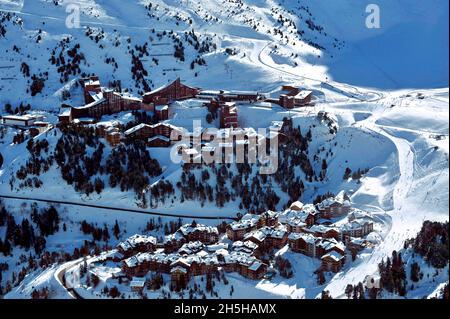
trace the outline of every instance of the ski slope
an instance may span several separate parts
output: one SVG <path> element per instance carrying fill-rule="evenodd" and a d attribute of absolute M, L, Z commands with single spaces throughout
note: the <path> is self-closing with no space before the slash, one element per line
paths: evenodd
<path fill-rule="evenodd" d="M 328 147 L 336 143 L 335 155 L 329 162 L 329 176 L 325 183 L 309 183 L 303 199 L 310 201 L 318 194 L 343 190 L 350 194 L 354 206 L 370 211 L 382 222 L 384 229 L 378 234 L 383 240 L 368 254 L 364 254 L 320 287 L 308 277 L 314 261 L 283 251 L 294 261 L 295 277 L 291 280 L 274 284 L 261 281 L 248 294 L 260 297 L 267 291 L 281 297 L 314 298 L 323 290 L 329 290 L 334 298 L 345 298 L 344 291 L 348 283 L 355 284 L 377 271 L 377 263 L 402 247 L 404 240 L 416 235 L 424 220 L 448 221 L 449 141 L 448 36 L 448 1 L 383 0 L 377 2 L 381 11 L 381 28 L 368 30 L 365 25 L 367 0 L 302 1 L 245 0 L 240 2 L 223 0 L 129 0 L 124 11 L 122 0 L 71 0 L 81 8 L 81 29 L 68 29 L 65 25 L 67 16 L 64 3 L 56 7 L 51 0 L 0 0 L 0 11 L 14 13 L 23 21 L 22 25 L 6 24 L 6 36 L 0 39 L 0 104 L 32 103 L 33 111 L 43 112 L 49 122 L 56 123 L 62 101 L 61 92 L 68 89 L 72 95 L 66 103 L 79 105 L 83 102 L 75 83 L 78 77 L 71 75 L 67 83 L 60 83 L 56 68 L 49 62 L 50 54 L 62 39 L 69 37 L 71 46 L 79 43 L 87 62 L 79 66 L 83 72 L 99 74 L 103 84 L 117 79 L 134 94 L 138 92 L 131 74 L 130 48 L 149 42 L 151 54 L 172 54 L 172 44 L 169 37 L 157 38 L 152 32 L 172 31 L 181 37 L 192 29 L 202 38 L 210 38 L 217 48 L 200 54 L 185 43 L 186 62 L 182 62 L 170 56 L 160 56 L 158 65 L 147 58 L 143 63 L 150 74 L 146 79 L 156 88 L 178 77 L 190 85 L 211 89 L 256 90 L 276 95 L 281 84 L 297 85 L 312 90 L 316 98 L 314 107 L 286 111 L 276 106 L 239 105 L 239 119 L 247 126 L 268 127 L 271 121 L 291 116 L 295 124 L 305 128 L 315 124 L 315 140 L 310 147 L 314 152 L 324 145 Z M 40 178 L 46 183 L 46 188 L 14 190 L 14 195 L 103 204 L 136 209 L 134 194 L 121 192 L 117 189 L 88 197 L 75 193 L 72 187 L 62 182 L 59 170 L 54 167 Z M 11 145 L 13 133 L 10 129 L 1 142 L 0 151 L 7 164 L 0 168 L 0 194 L 12 192 L 8 184 L 11 176 L 28 159 L 25 145 Z M 103 224 L 118 218 L 130 232 L 139 232 L 147 219 L 143 217 L 75 208 L 65 205 L 64 218 L 74 221 L 90 218 Z M 215 214 L 233 217 L 238 209 L 237 203 L 230 203 L 223 208 L 186 201 L 181 207 L 179 202 L 165 204 L 157 209 L 162 212 L 197 216 Z M 67 297 L 67 293 L 53 276 L 59 268 L 55 267 L 38 274 L 29 274 L 25 281 L 11 293 L 12 297 L 26 297 L 34 286 L 54 286 L 54 298 Z M 193 118 L 205 117 L 206 109 L 187 101 L 174 106 L 176 116 L 168 122 L 186 127 Z M 33 97 L 27 92 L 29 79 L 21 74 L 21 62 L 27 62 L 33 74 L 49 72 L 44 91 Z M 150 152 L 164 167 L 164 174 L 151 182 L 156 182 L 162 177 L 175 181 L 179 180 L 180 168 L 169 161 L 167 150 L 159 149 Z M 332 113 L 340 126 L 335 138 L 314 121 L 320 110 Z M 359 183 L 342 181 L 343 169 L 371 168 Z M 49 242 L 56 246 L 58 240 L 78 243 L 85 239 L 76 231 L 70 234 L 59 234 Z M 97 43 L 84 35 L 89 26 L 106 36 Z M 190 68 L 190 62 L 199 55 L 206 60 L 206 66 Z M 311 31 L 305 22 L 310 17 L 324 32 Z M 117 70 L 104 61 L 113 56 L 118 63 Z M 40 136 L 55 144 L 59 136 Z M 236 49 L 236 55 L 225 54 L 227 48 Z M 7 204 L 18 209 L 16 201 L 8 200 Z M 279 15 L 289 20 L 279 23 Z M 151 2 L 153 6 L 149 12 L 145 7 Z M 40 28 L 42 40 L 36 42 Z M 284 36 L 275 33 L 274 29 L 281 30 Z M 251 289 L 246 281 L 241 287 Z M 12 50 L 15 44 L 20 52 Z M 121 120 L 131 115 L 123 114 Z"/>

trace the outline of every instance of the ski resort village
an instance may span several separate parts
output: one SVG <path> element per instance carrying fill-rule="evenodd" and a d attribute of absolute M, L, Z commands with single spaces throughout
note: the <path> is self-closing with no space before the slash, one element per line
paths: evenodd
<path fill-rule="evenodd" d="M 366 20 L 368 1 L 180 0 L 115 0 L 0 0 L 0 229 L 0 299 L 270 299 L 274 298 L 311 299 L 448 299 L 449 264 L 448 245 L 449 112 L 448 65 L 448 0 L 433 0 L 433 5 L 418 2 L 416 10 L 406 10 L 404 2 L 379 0 L 382 28 L 372 27 Z"/>

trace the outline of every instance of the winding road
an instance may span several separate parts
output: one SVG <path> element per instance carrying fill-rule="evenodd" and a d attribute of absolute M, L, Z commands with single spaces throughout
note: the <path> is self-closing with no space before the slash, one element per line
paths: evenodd
<path fill-rule="evenodd" d="M 360 97 L 359 95 L 363 95 L 365 93 L 360 92 L 357 87 L 342 83 L 339 83 L 339 85 L 349 89 L 352 91 L 346 91 L 339 87 L 333 82 L 325 82 L 319 79 L 314 78 L 297 74 L 283 69 L 270 64 L 264 61 L 263 57 L 265 50 L 276 42 L 270 41 L 262 48 L 258 55 L 258 62 L 264 66 L 273 69 L 277 71 L 303 80 L 307 80 L 319 83 L 322 87 L 327 87 L 332 90 L 345 95 L 353 98 L 361 102 L 375 102 L 383 98 L 384 96 L 382 93 L 373 91 L 367 92 L 374 95 L 375 97 L 371 99 L 365 98 Z"/>
<path fill-rule="evenodd" d="M 73 299 L 84 299 L 77 293 L 75 289 L 68 286 L 66 280 L 66 274 L 67 270 L 72 268 L 82 262 L 82 258 L 74 261 L 62 264 L 59 268 L 54 274 L 54 276 L 56 280 L 66 291 L 69 296 Z"/>

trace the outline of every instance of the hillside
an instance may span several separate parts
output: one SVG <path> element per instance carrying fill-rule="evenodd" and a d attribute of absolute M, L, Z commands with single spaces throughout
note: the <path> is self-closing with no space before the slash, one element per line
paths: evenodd
<path fill-rule="evenodd" d="M 380 1 L 381 29 L 368 29 L 365 25 L 367 0 L 306 1 L 242 0 L 128 0 L 125 8 L 121 0 L 0 0 L 0 115 L 27 113 L 43 116 L 50 126 L 32 137 L 17 127 L 2 125 L 0 129 L 0 197 L 4 196 L 0 204 L 16 221 L 4 217 L 0 227 L 1 247 L 12 241 L 11 254 L 0 254 L 0 291 L 11 290 L 9 297 L 29 298 L 35 287 L 48 287 L 52 298 L 70 298 L 58 277 L 80 262 L 81 254 L 94 260 L 100 251 L 107 251 L 135 233 L 163 237 L 179 222 L 178 217 L 189 223 L 194 219 L 212 227 L 246 213 L 283 212 L 292 202 L 317 203 L 326 197 L 345 193 L 354 208 L 368 212 L 376 223 L 375 231 L 367 237 L 375 244 L 350 261 L 336 274 L 327 273 L 322 285 L 311 279 L 320 262 L 282 247 L 273 253 L 291 261 L 294 278 L 254 281 L 233 274 L 228 278 L 233 285 L 249 291 L 252 298 L 290 297 L 295 298 L 316 298 L 325 290 L 334 298 L 346 298 L 346 287 L 378 272 L 379 263 L 403 248 L 405 241 L 416 236 L 425 220 L 448 222 L 448 185 L 449 177 L 448 0 L 436 0 L 411 4 L 410 0 Z M 312 91 L 313 101 L 309 106 L 287 109 L 270 102 L 237 103 L 239 125 L 244 128 L 270 128 L 275 121 L 290 120 L 290 130 L 280 148 L 279 169 L 274 175 L 260 176 L 257 165 L 228 165 L 187 169 L 171 160 L 171 147 L 151 147 L 135 142 L 112 146 L 92 129 L 64 129 L 57 126 L 62 104 L 81 107 L 85 103 L 79 79 L 92 74 L 98 75 L 104 87 L 113 87 L 136 97 L 181 78 L 183 83 L 206 90 L 255 90 L 272 99 L 278 99 L 283 84 Z M 193 120 L 200 120 L 203 127 L 217 127 L 219 120 L 208 121 L 209 111 L 203 100 L 195 98 L 170 103 L 170 117 L 163 123 L 193 130 Z M 102 123 L 119 123 L 121 133 L 142 122 L 155 123 L 152 112 L 124 112 L 102 116 Z M 407 297 L 416 298 L 440 293 L 438 286 L 449 282 L 447 268 L 430 282 L 426 280 Z M 44 212 L 55 205 L 61 225 L 50 232 L 43 231 L 34 211 Z M 80 10 L 81 28 L 68 28 L 66 7 L 70 3 Z M 434 270 L 406 249 L 407 266 L 416 261 L 431 277 Z M 26 245 L 10 232 L 14 227 L 30 234 L 33 245 Z M 28 255 L 44 261 L 18 276 L 19 269 L 29 268 Z M 229 288 L 220 284 L 217 293 L 224 298 L 230 295 Z M 83 220 L 93 224 L 94 232 L 81 231 Z M 147 225 L 159 216 L 160 221 L 157 230 L 149 230 Z M 111 236 L 117 220 L 121 226 L 120 235 Z M 108 234 L 97 238 L 95 227 Z M 46 252 L 54 256 L 41 255 L 42 238 Z M 385 292 L 384 298 L 398 297 Z"/>

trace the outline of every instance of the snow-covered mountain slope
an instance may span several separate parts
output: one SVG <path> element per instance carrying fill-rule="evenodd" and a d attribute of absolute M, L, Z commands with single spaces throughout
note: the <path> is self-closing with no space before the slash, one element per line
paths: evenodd
<path fill-rule="evenodd" d="M 329 290 L 333 297 L 345 297 L 344 291 L 348 283 L 355 283 L 376 272 L 378 263 L 394 250 L 399 250 L 406 239 L 415 235 L 425 220 L 448 221 L 449 139 L 448 42 L 448 0 L 419 1 L 397 0 L 377 1 L 381 11 L 381 29 L 367 29 L 365 25 L 367 1 L 349 0 L 322 1 L 224 0 L 137 0 L 124 2 L 120 0 L 32 0 L 12 1 L 0 0 L 0 7 L 3 11 L 0 27 L 0 107 L 9 102 L 15 107 L 22 103 L 31 103 L 33 111 L 42 109 L 49 122 L 56 123 L 61 103 L 80 105 L 83 99 L 76 81 L 82 73 L 99 75 L 104 84 L 117 80 L 134 94 L 140 94 L 146 87 L 154 88 L 180 77 L 188 84 L 208 89 L 252 89 L 275 94 L 281 84 L 297 85 L 314 90 L 316 106 L 288 111 L 278 107 L 270 108 L 252 105 L 239 105 L 239 117 L 243 126 L 268 127 L 271 121 L 290 116 L 303 130 L 314 126 L 314 140 L 311 144 L 311 157 L 324 146 L 334 154 L 328 160 L 328 172 L 326 181 L 307 183 L 303 200 L 309 202 L 320 194 L 345 190 L 351 197 L 353 205 L 372 212 L 383 225 L 382 242 L 369 254 L 364 254 L 319 288 L 312 280 L 304 283 L 295 280 L 279 283 L 277 294 L 313 298 L 322 290 Z M 119 188 L 108 189 L 100 195 L 82 196 L 63 181 L 56 165 L 41 177 L 46 187 L 14 189 L 16 195 L 100 203 L 116 207 L 137 207 L 133 192 L 121 192 Z M 10 178 L 30 157 L 25 144 L 11 144 L 15 131 L 10 128 L 0 143 L 4 164 L 0 169 L 0 194 L 10 194 Z M 157 208 L 161 212 L 175 212 L 194 215 L 217 214 L 234 216 L 239 205 L 233 202 L 221 208 L 210 205 L 202 207 L 196 202 L 168 201 Z M 174 106 L 176 116 L 168 122 L 184 126 L 190 119 L 206 116 L 206 109 L 187 101 Z M 168 150 L 152 149 L 151 154 L 164 168 L 162 177 L 175 182 L 180 178 L 180 167 L 170 162 Z M 81 7 L 81 29 L 66 28 L 66 6 L 70 3 Z M 336 135 L 329 134 L 327 127 L 317 122 L 317 114 L 322 109 L 336 118 L 339 129 Z M 370 170 L 359 182 L 342 180 L 345 167 Z M 122 218 L 136 221 L 123 226 L 132 232 L 141 231 L 146 219 L 123 213 Z M 65 218 L 96 218 L 66 204 Z M 31 97 L 30 88 L 33 74 L 45 82 L 42 92 Z M 132 77 L 133 55 L 141 62 L 145 71 L 141 78 Z M 38 279 L 51 286 L 57 285 L 53 277 L 55 268 L 43 273 Z M 92 209 L 86 211 L 98 217 L 99 223 L 107 223 L 111 215 Z M 302 270 L 306 260 L 296 260 L 294 267 L 302 280 L 308 276 Z M 184 49 L 184 60 L 174 57 L 174 45 L 182 42 Z M 34 279 L 33 273 L 20 288 L 28 295 Z M 60 135 L 39 135 L 37 139 L 47 138 L 53 148 Z M 58 239 L 82 241 L 78 236 L 59 233 Z M 275 285 L 260 283 L 258 290 L 275 291 Z M 6 200 L 10 208 L 20 210 L 15 200 Z M 63 99 L 63 92 L 70 92 L 70 97 Z M 316 161 L 313 168 L 320 169 L 320 161 Z M 278 209 L 288 198 L 283 197 Z M 201 58 L 207 64 L 198 65 Z M 131 114 L 122 114 L 121 120 Z M 152 182 L 161 180 L 159 175 Z"/>
<path fill-rule="evenodd" d="M 9 21 L 1 22 L 6 34 L 0 38 L 1 103 L 31 102 L 33 107 L 56 110 L 62 102 L 60 97 L 62 88 L 70 88 L 78 74 L 58 74 L 59 64 L 52 65 L 50 59 L 53 52 L 57 58 L 61 51 L 68 64 L 71 60 L 66 51 L 77 44 L 84 59 L 78 64 L 81 72 L 98 74 L 105 81 L 120 80 L 123 86 L 131 89 L 136 93 L 144 88 L 141 82 L 136 89 L 131 72 L 131 60 L 129 52 L 135 45 L 142 46 L 147 43 L 150 57 L 140 57 L 148 74 L 144 78 L 152 88 L 180 76 L 189 83 L 207 88 L 239 88 L 239 83 L 246 82 L 249 89 L 271 89 L 278 81 L 310 84 L 307 79 L 322 81 L 333 80 L 361 86 L 394 89 L 412 87 L 444 87 L 448 85 L 448 2 L 444 0 L 427 2 L 401 1 L 380 1 L 381 29 L 368 29 L 365 24 L 367 1 L 340 0 L 336 1 L 281 1 L 181 0 L 127 1 L 126 6 L 120 0 L 74 0 L 68 1 L 38 0 L 0 1 L 0 9 L 16 14 L 12 20 L 21 19 L 19 24 Z M 157 31 L 172 31 L 182 37 L 184 32 L 194 30 L 200 41 L 211 43 L 208 50 L 199 51 L 185 41 L 185 61 L 175 60 L 172 35 L 156 36 Z M 68 28 L 65 23 L 69 15 L 66 11 L 67 5 L 78 5 L 81 11 L 81 28 Z M 32 98 L 28 91 L 33 74 L 45 80 L 45 90 Z M 190 63 L 200 56 L 206 61 L 206 66 L 197 66 L 191 70 Z M 28 76 L 21 73 L 22 63 L 26 63 L 30 68 Z M 229 55 L 224 52 L 226 48 L 236 49 L 236 55 Z M 82 102 L 76 99 L 67 101 L 76 104 Z M 70 39 L 65 45 L 60 42 L 66 38 Z M 18 93 L 12 97 L 8 92 Z"/>

